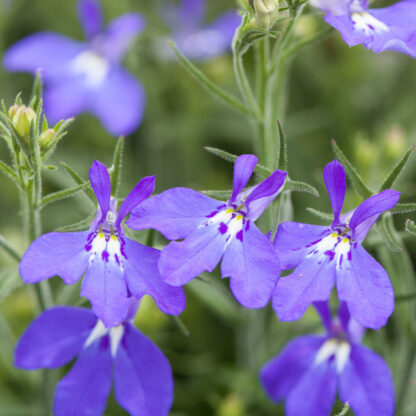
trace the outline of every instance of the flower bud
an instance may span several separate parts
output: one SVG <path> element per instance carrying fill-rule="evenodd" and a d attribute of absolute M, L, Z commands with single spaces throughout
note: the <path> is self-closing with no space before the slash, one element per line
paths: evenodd
<path fill-rule="evenodd" d="M 249 0 L 251 5 L 254 10 L 255 14 L 255 22 L 258 27 L 267 30 L 271 28 L 277 19 L 279 9 L 279 5 L 278 0 Z"/>
<path fill-rule="evenodd" d="M 20 107 L 19 105 L 14 105 L 10 107 L 8 113 L 9 118 L 12 120 L 15 114 Z"/>
<path fill-rule="evenodd" d="M 30 108 L 23 105 L 24 106 L 16 106 L 19 108 L 13 108 L 14 106 L 9 109 L 9 115 L 12 114 L 11 120 L 13 124 L 20 136 L 24 137 L 28 137 L 30 134 L 30 127 L 33 120 L 35 119 L 36 115 L 33 109 Z"/>
<path fill-rule="evenodd" d="M 56 134 L 56 132 L 52 129 L 48 129 L 44 131 L 43 131 L 39 138 L 39 142 L 40 146 L 44 147 L 50 144 L 54 138 Z"/>

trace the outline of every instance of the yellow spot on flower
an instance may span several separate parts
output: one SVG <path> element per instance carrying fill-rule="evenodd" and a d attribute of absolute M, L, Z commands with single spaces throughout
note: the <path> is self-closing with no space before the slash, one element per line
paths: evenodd
<path fill-rule="evenodd" d="M 345 238 L 341 241 L 344 243 L 348 243 L 349 241 L 349 239 L 347 238 Z"/>
<path fill-rule="evenodd" d="M 112 235 L 111 238 L 111 240 L 116 241 L 117 241 L 117 237 L 114 235 Z"/>
<path fill-rule="evenodd" d="M 105 237 L 104 233 L 99 233 L 98 236 L 100 238 L 105 238 Z"/>
<path fill-rule="evenodd" d="M 338 236 L 338 234 L 334 232 L 334 233 L 331 234 L 332 239 L 333 238 L 337 238 Z"/>
<path fill-rule="evenodd" d="M 240 214 L 238 215 L 237 215 L 236 219 L 238 220 L 242 220 L 243 218 L 244 217 Z"/>
<path fill-rule="evenodd" d="M 228 215 L 229 214 L 233 213 L 233 209 L 229 208 L 225 211 Z"/>

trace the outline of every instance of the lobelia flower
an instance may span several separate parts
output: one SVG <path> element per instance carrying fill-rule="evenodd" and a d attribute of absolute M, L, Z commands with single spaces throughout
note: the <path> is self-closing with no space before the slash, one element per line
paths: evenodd
<path fill-rule="evenodd" d="M 34 73 L 41 68 L 46 87 L 44 94 L 45 113 L 51 122 L 55 123 L 61 119 L 71 117 L 84 112 L 90 112 L 96 115 L 107 130 L 114 135 L 127 135 L 136 129 L 142 120 L 145 103 L 143 88 L 133 76 L 121 67 L 120 62 L 136 35 L 141 32 L 144 26 L 144 20 L 139 14 L 131 13 L 120 16 L 111 22 L 107 27 L 103 26 L 102 14 L 98 0 L 80 0 L 78 9 L 79 17 L 88 41 L 84 43 L 53 32 L 39 32 L 22 39 L 6 51 L 3 58 L 3 64 L 6 69 L 12 71 L 22 71 Z"/>
<path fill-rule="evenodd" d="M 324 301 L 315 305 L 320 313 L 326 331 L 325 335 L 308 335 L 299 337 L 293 340 L 274 358 L 262 368 L 260 376 L 263 387 L 271 399 L 276 402 L 285 401 L 285 415 L 290 416 L 312 415 L 317 416 L 330 416 L 337 389 L 342 402 L 348 402 L 356 416 L 394 416 L 394 388 L 391 374 L 388 366 L 380 356 L 360 344 L 365 329 L 351 318 L 345 303 L 341 303 L 337 318 L 332 321 L 328 304 Z"/>
<path fill-rule="evenodd" d="M 42 368 L 58 368 L 78 357 L 70 372 L 57 384 L 53 409 L 55 416 L 99 416 L 104 414 L 113 379 L 115 397 L 119 404 L 133 416 L 167 416 L 173 400 L 173 381 L 171 368 L 167 359 L 155 345 L 129 322 L 137 309 L 137 302 L 132 301 L 129 315 L 119 326 L 108 328 L 94 314 L 91 310 L 83 308 L 58 306 L 45 311 L 31 323 L 18 342 L 15 352 L 15 365 L 19 368 L 30 370 Z"/>
<path fill-rule="evenodd" d="M 340 217 L 346 189 L 346 178 L 344 168 L 338 161 L 334 160 L 325 167 L 323 174 L 326 187 L 328 191 L 335 218 L 330 226 L 320 226 L 291 222 L 279 224 L 273 246 L 278 250 L 283 271 L 295 268 L 291 274 L 280 279 L 273 297 L 273 306 L 279 318 L 284 321 L 299 319 L 313 301 L 327 301 L 336 280 L 339 299 L 346 302 L 352 317 L 363 326 L 376 329 L 384 325 L 394 309 L 394 293 L 388 275 L 382 266 L 364 250 L 361 244 L 368 232 L 383 212 L 395 206 L 400 196 L 399 192 L 387 189 L 365 200 L 353 211 Z"/>
<path fill-rule="evenodd" d="M 61 276 L 66 284 L 73 284 L 85 274 L 81 289 L 81 295 L 89 299 L 95 313 L 108 328 L 122 323 L 128 313 L 132 296 L 139 298 L 146 294 L 152 297 L 163 312 L 177 315 L 185 309 L 185 296 L 182 288 L 173 287 L 163 282 L 157 268 L 160 251 L 143 245 L 125 237 L 121 222 L 126 215 L 154 191 L 155 176 L 143 178 L 129 194 L 121 205 L 117 215 L 115 201 L 110 197 L 111 185 L 107 169 L 101 162 L 95 161 L 90 170 L 90 180 L 99 204 L 96 217 L 87 231 L 77 232 L 52 232 L 41 236 L 33 242 L 23 256 L 19 268 L 20 274 L 26 283 L 35 283 L 57 275 Z"/>
<path fill-rule="evenodd" d="M 203 60 L 207 60 L 224 53 L 231 49 L 231 44 L 235 31 L 242 21 L 236 10 L 227 12 L 208 25 L 204 25 L 204 19 L 206 8 L 206 0 L 181 0 L 178 6 L 169 5 L 164 7 L 163 14 L 166 22 L 172 31 L 172 37 L 178 47 L 184 55 L 192 59 Z"/>
<path fill-rule="evenodd" d="M 389 7 L 370 9 L 368 0 L 311 0 L 311 4 L 320 9 L 326 13 L 325 21 L 338 30 L 346 43 L 350 46 L 361 44 L 377 53 L 387 50 L 393 50 L 407 54 L 416 58 L 416 0 L 404 0 L 396 3 Z"/>
<path fill-rule="evenodd" d="M 162 233 L 169 240 L 185 239 L 180 242 L 172 242 L 162 250 L 158 267 L 165 282 L 175 286 L 182 286 L 205 271 L 212 271 L 222 258 L 221 269 L 222 277 L 230 277 L 230 287 L 236 299 L 245 307 L 254 308 L 263 307 L 270 299 L 280 273 L 280 263 L 271 243 L 253 223 L 282 190 L 287 173 L 277 170 L 257 186 L 243 191 L 257 163 L 257 158 L 253 155 L 241 155 L 235 162 L 234 170 L 233 191 L 231 197 L 226 203 L 208 197 L 191 189 L 183 188 L 173 188 L 153 197 L 134 209 L 127 224 L 132 229 L 154 228 Z"/>

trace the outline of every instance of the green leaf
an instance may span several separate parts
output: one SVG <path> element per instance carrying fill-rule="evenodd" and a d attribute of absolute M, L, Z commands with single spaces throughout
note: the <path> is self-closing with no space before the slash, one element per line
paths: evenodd
<path fill-rule="evenodd" d="M 124 144 L 124 138 L 122 135 L 117 141 L 114 151 L 113 156 L 111 171 L 111 187 L 113 195 L 116 199 L 119 195 L 119 190 L 121 182 L 121 173 L 123 160 Z"/>
<path fill-rule="evenodd" d="M 304 192 L 312 194 L 315 198 L 320 196 L 318 191 L 312 186 L 306 183 L 298 181 L 294 181 L 290 179 L 287 179 L 285 184 L 284 187 L 283 192 L 287 191 Z"/>
<path fill-rule="evenodd" d="M 90 185 L 89 181 L 71 188 L 66 189 L 49 194 L 42 198 L 41 202 L 38 207 L 42 207 L 42 208 L 51 203 L 56 202 L 61 200 L 72 196 L 81 190 L 85 189 L 88 185 L 89 187 Z"/>
<path fill-rule="evenodd" d="M 385 213 L 377 223 L 376 226 L 382 237 L 384 241 L 390 250 L 394 252 L 399 252 L 403 249 L 400 244 L 400 239 L 397 235 L 396 231 L 392 222 L 392 217 Z"/>
<path fill-rule="evenodd" d="M 416 226 L 415 222 L 409 219 L 408 219 L 405 224 L 405 230 L 411 234 L 416 236 Z"/>
<path fill-rule="evenodd" d="M 405 301 L 412 300 L 416 299 L 416 292 L 411 292 L 413 293 L 409 293 L 400 295 L 396 295 L 395 298 L 395 302 L 400 302 Z"/>
<path fill-rule="evenodd" d="M 74 169 L 64 162 L 60 162 L 60 163 L 78 185 L 82 185 L 86 183 L 86 182 Z M 96 198 L 92 188 L 88 187 L 84 188 L 84 193 L 93 204 L 95 207 L 96 203 Z"/>
<path fill-rule="evenodd" d="M 383 191 L 383 190 L 391 188 L 394 183 L 403 170 L 410 156 L 414 149 L 414 145 L 412 145 L 407 151 L 397 164 L 395 166 L 385 179 L 379 190 L 379 192 Z"/>
<path fill-rule="evenodd" d="M 19 263 L 21 259 L 21 257 L 17 250 L 9 244 L 9 243 L 1 234 L 0 236 L 0 248 L 1 248 L 10 256 L 17 262 Z"/>
<path fill-rule="evenodd" d="M 209 147 L 205 147 L 204 149 L 213 154 L 223 159 L 232 163 L 234 163 L 238 157 L 238 156 L 225 151 L 220 149 Z M 263 177 L 268 177 L 269 175 L 273 173 L 273 171 L 259 164 L 258 163 L 254 169 L 256 173 Z"/>
<path fill-rule="evenodd" d="M 392 214 L 400 214 L 412 212 L 416 211 L 416 203 L 399 203 L 394 207 L 389 210 L 389 212 Z"/>
<path fill-rule="evenodd" d="M 334 218 L 333 214 L 331 213 L 327 213 L 308 207 L 305 209 L 320 219 L 324 219 L 323 220 L 332 222 Z"/>
<path fill-rule="evenodd" d="M 180 318 L 176 316 L 170 315 L 168 315 L 168 316 L 170 320 L 174 325 L 174 326 L 178 328 L 179 330 L 184 336 L 189 337 L 190 335 L 190 333 L 186 326 Z"/>
<path fill-rule="evenodd" d="M 1 172 L 8 178 L 15 183 L 18 188 L 20 189 L 21 188 L 20 185 L 18 178 L 14 171 L 6 164 L 4 162 L 0 161 L 0 172 Z"/>
<path fill-rule="evenodd" d="M 367 199 L 373 194 L 368 188 L 365 184 L 363 180 L 358 173 L 351 163 L 342 151 L 336 144 L 335 140 L 332 140 L 332 145 L 333 151 L 337 159 L 343 166 L 350 180 L 352 185 L 355 190 L 362 198 Z"/>
<path fill-rule="evenodd" d="M 340 413 L 339 413 L 335 416 L 346 416 L 348 413 L 350 409 L 349 403 L 347 401 L 344 405 L 344 406 Z"/>
<path fill-rule="evenodd" d="M 2 270 L 0 273 L 0 301 L 2 301 L 6 298 L 15 290 L 24 285 L 24 281 L 20 277 L 17 266 L 13 266 Z"/>
<path fill-rule="evenodd" d="M 206 191 L 201 191 L 203 194 L 212 198 L 217 199 L 222 201 L 226 201 L 230 198 L 232 194 L 232 190 L 217 191 L 215 190 L 204 190 Z"/>
<path fill-rule="evenodd" d="M 41 110 L 42 104 L 41 102 L 42 98 L 43 85 L 42 81 L 41 72 L 39 69 L 36 73 L 31 95 L 29 102 L 30 102 L 30 107 L 33 108 L 36 113 L 38 113 L 39 107 Z"/>
<path fill-rule="evenodd" d="M 196 296 L 213 312 L 225 321 L 229 322 L 231 324 L 240 324 L 244 322 L 244 310 L 239 306 L 230 293 L 222 283 L 215 280 L 213 276 L 209 276 L 210 283 L 196 279 L 193 280 L 187 284 L 187 289 L 191 291 Z"/>
<path fill-rule="evenodd" d="M 87 229 L 88 229 L 91 224 L 91 223 L 95 217 L 96 213 L 94 211 L 92 214 L 78 222 L 65 226 L 61 226 L 54 231 L 65 232 L 83 231 Z"/>
<path fill-rule="evenodd" d="M 236 110 L 244 114 L 249 116 L 254 117 L 250 110 L 235 97 L 226 91 L 221 88 L 212 81 L 199 69 L 180 52 L 177 47 L 173 41 L 169 41 L 168 43 L 179 60 L 182 64 L 200 83 L 209 92 L 215 97 Z"/>
<path fill-rule="evenodd" d="M 278 161 L 277 168 L 278 169 L 285 171 L 287 171 L 288 167 L 287 148 L 287 138 L 282 126 L 279 120 L 277 122 L 280 140 L 280 146 L 279 157 Z"/>

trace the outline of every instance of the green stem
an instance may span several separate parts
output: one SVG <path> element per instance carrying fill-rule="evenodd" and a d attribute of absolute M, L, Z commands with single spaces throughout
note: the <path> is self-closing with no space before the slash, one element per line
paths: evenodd
<path fill-rule="evenodd" d="M 413 365 L 416 357 L 416 346 L 414 343 L 410 343 L 409 349 L 407 352 L 406 360 L 404 369 L 404 373 L 401 379 L 400 385 L 398 390 L 396 411 L 399 415 L 404 402 L 408 388 L 410 383 L 409 382 L 412 372 Z"/>

